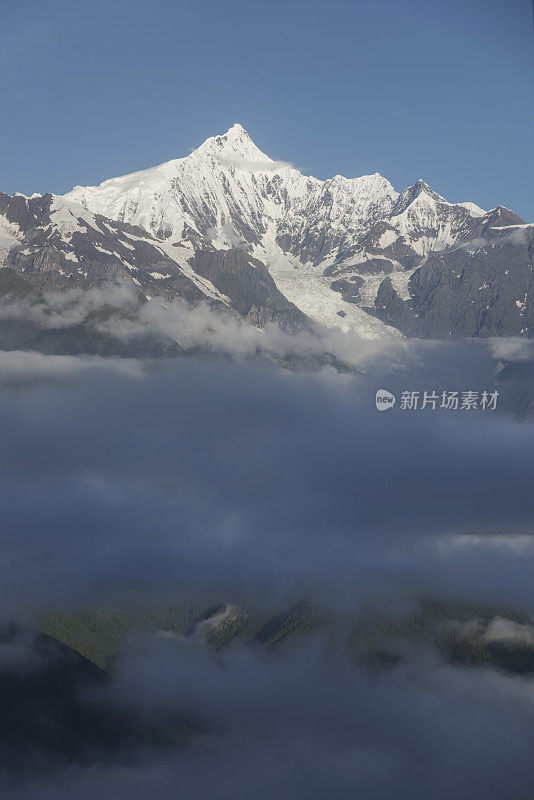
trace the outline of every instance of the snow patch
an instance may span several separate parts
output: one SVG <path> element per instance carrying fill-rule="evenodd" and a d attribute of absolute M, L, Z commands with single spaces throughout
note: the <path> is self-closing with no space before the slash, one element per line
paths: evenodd
<path fill-rule="evenodd" d="M 399 234 L 393 230 L 389 229 L 384 232 L 381 235 L 378 242 L 379 247 L 384 248 L 394 243 L 399 238 Z"/>
<path fill-rule="evenodd" d="M 4 264 L 7 258 L 7 256 L 12 247 L 19 243 L 20 232 L 19 226 L 15 223 L 8 221 L 4 216 L 0 216 L 0 265 Z"/>
<path fill-rule="evenodd" d="M 395 271 L 390 274 L 390 279 L 393 287 L 398 296 L 404 301 L 412 299 L 409 289 L 409 280 L 417 268 L 400 271 Z"/>

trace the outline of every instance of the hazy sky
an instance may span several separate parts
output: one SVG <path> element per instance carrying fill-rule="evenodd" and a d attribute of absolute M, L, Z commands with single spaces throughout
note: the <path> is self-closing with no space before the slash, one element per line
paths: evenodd
<path fill-rule="evenodd" d="M 323 178 L 339 173 L 351 176 L 380 171 L 400 190 L 422 176 L 450 201 L 472 200 L 487 208 L 503 204 L 534 221 L 532 12 L 530 0 L 409 0 L 400 4 L 397 0 L 253 0 L 205 0 L 201 4 L 179 0 L 90 0 L 84 3 L 65 0 L 22 0 L 17 4 L 3 2 L 0 34 L 1 156 L 0 191 L 64 192 L 76 184 L 89 184 L 186 154 L 207 137 L 223 131 L 239 120 L 262 149 L 273 157 L 294 162 L 305 171 Z"/>

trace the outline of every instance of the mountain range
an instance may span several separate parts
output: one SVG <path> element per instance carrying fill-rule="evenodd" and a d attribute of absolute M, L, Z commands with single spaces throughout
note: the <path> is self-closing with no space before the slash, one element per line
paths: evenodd
<path fill-rule="evenodd" d="M 400 193 L 381 174 L 323 180 L 301 174 L 293 165 L 268 158 L 255 144 L 241 125 L 236 124 L 223 135 L 211 137 L 189 155 L 90 187 L 77 186 L 65 195 L 0 195 L 0 265 L 11 269 L 36 291 L 86 289 L 110 282 L 129 285 L 142 300 L 182 301 L 191 306 L 202 301 L 261 327 L 272 322 L 291 332 L 316 326 L 337 327 L 370 338 L 393 338 L 403 335 L 430 338 L 534 335 L 533 272 L 534 228 L 502 205 L 487 212 L 472 203 L 449 203 L 421 179 Z"/>

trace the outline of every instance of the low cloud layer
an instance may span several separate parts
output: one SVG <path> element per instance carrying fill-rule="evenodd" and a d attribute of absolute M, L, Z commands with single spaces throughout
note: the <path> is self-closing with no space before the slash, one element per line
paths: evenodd
<path fill-rule="evenodd" d="M 375 390 L 480 389 L 492 383 L 494 363 L 491 347 L 424 344 L 359 351 L 355 340 L 345 339 L 360 357 L 360 372 L 340 375 L 329 367 L 314 374 L 290 372 L 262 362 L 180 359 L 159 363 L 116 359 L 48 357 L 30 353 L 0 353 L 0 458 L 2 502 L 0 506 L 0 595 L 4 618 L 24 617 L 44 608 L 166 603 L 215 598 L 228 603 L 276 606 L 305 597 L 345 616 L 374 604 L 388 614 L 402 613 L 417 596 L 507 604 L 533 614 L 534 428 L 514 422 L 503 412 L 375 411 Z M 529 798 L 533 776 L 531 753 L 534 729 L 531 678 L 510 677 L 490 670 L 453 668 L 426 648 L 409 649 L 399 667 L 371 675 L 321 638 L 297 641 L 278 656 L 245 646 L 214 654 L 197 638 L 166 637 L 123 660 L 106 700 L 157 714 L 158 709 L 195 712 L 206 732 L 182 749 L 149 751 L 107 766 L 73 767 L 22 785 L 1 784 L 13 800 L 171 797 L 218 798 L 364 798 L 412 800 Z M 530 627 L 496 620 L 480 633 L 496 643 L 530 643 Z"/>
<path fill-rule="evenodd" d="M 34 323 L 44 328 L 64 328 L 83 323 L 91 313 L 103 310 L 125 310 L 134 308 L 138 303 L 137 294 L 127 287 L 111 283 L 106 285 L 86 290 L 74 289 L 63 292 L 48 291 L 37 298 L 33 295 L 18 298 L 14 300 L 8 297 L 0 301 L 0 320 L 18 320 Z"/>
<path fill-rule="evenodd" d="M 219 596 L 226 601 L 316 594 L 327 602 L 349 607 L 365 597 L 429 591 L 511 601 L 532 607 L 534 596 L 528 576 L 534 554 L 530 538 L 534 508 L 530 487 L 534 455 L 532 425 L 515 423 L 499 412 L 375 411 L 375 388 L 387 386 L 399 395 L 402 388 L 434 388 L 434 381 L 453 383 L 449 388 L 475 388 L 489 379 L 488 364 L 477 353 L 447 348 L 431 353 L 432 369 L 425 372 L 421 355 L 404 365 L 355 375 L 337 375 L 331 368 L 315 374 L 295 374 L 265 365 L 237 364 L 184 359 L 152 366 L 126 360 L 63 359 L 26 355 L 28 378 L 36 368 L 42 379 L 49 365 L 50 378 L 27 391 L 5 390 L 0 398 L 3 503 L 0 512 L 4 558 L 0 573 L 3 607 L 9 611 L 26 605 L 100 601 L 111 594 L 194 592 Z M 14 372 L 12 353 L 0 359 L 0 375 Z"/>
<path fill-rule="evenodd" d="M 163 713 L 194 708 L 206 726 L 205 733 L 186 747 L 162 753 L 140 753 L 131 763 L 79 769 L 72 767 L 22 786 L 6 786 L 12 800 L 57 800 L 74 797 L 84 800 L 97 796 L 136 800 L 149 797 L 232 800 L 305 798 L 321 800 L 326 797 L 414 800 L 484 797 L 493 800 L 508 796 L 528 800 L 534 775 L 531 756 L 534 721 L 531 678 L 516 679 L 488 670 L 458 669 L 442 663 L 432 652 L 411 650 L 402 666 L 373 675 L 358 667 L 319 637 L 276 657 L 258 650 L 237 646 L 216 656 L 198 641 L 155 641 L 151 649 L 129 662 L 118 675 L 110 697 L 111 704 L 128 702 L 136 708 Z"/>

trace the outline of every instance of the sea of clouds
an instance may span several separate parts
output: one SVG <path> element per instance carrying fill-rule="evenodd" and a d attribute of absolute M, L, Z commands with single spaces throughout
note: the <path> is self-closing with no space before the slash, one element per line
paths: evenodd
<path fill-rule="evenodd" d="M 288 371 L 268 362 L 247 360 L 261 340 L 284 353 L 285 333 L 258 331 L 202 308 L 192 312 L 149 304 L 133 325 L 152 326 L 192 345 L 211 336 L 212 356 L 159 361 L 51 356 L 21 352 L 0 353 L 0 460 L 2 496 L 0 507 L 0 594 L 4 619 L 22 618 L 38 609 L 190 602 L 216 596 L 223 602 L 273 608 L 305 597 L 343 618 L 371 605 L 390 615 L 404 613 L 417 596 L 502 604 L 533 614 L 534 427 L 497 408 L 497 412 L 375 411 L 375 390 L 490 389 L 497 359 L 529 357 L 524 345 L 448 343 L 379 345 L 336 334 L 318 344 L 307 335 L 292 341 L 292 348 L 328 350 L 346 358 L 356 369 L 341 374 L 329 366 L 312 373 Z M 216 655 L 197 640 L 162 639 L 124 661 L 109 692 L 138 706 L 194 709 L 214 729 L 183 750 L 140 755 L 136 763 L 70 768 L 9 789 L 13 798 L 167 798 L 177 791 L 186 798 L 392 798 L 526 798 L 534 776 L 531 755 L 534 720 L 532 679 L 448 665 L 431 649 L 408 650 L 401 666 L 373 676 L 319 637 L 295 642 L 277 657 L 241 645 Z M 496 621 L 485 636 L 531 636 L 529 626 L 518 631 Z M 233 359 L 217 358 L 225 350 Z"/>

